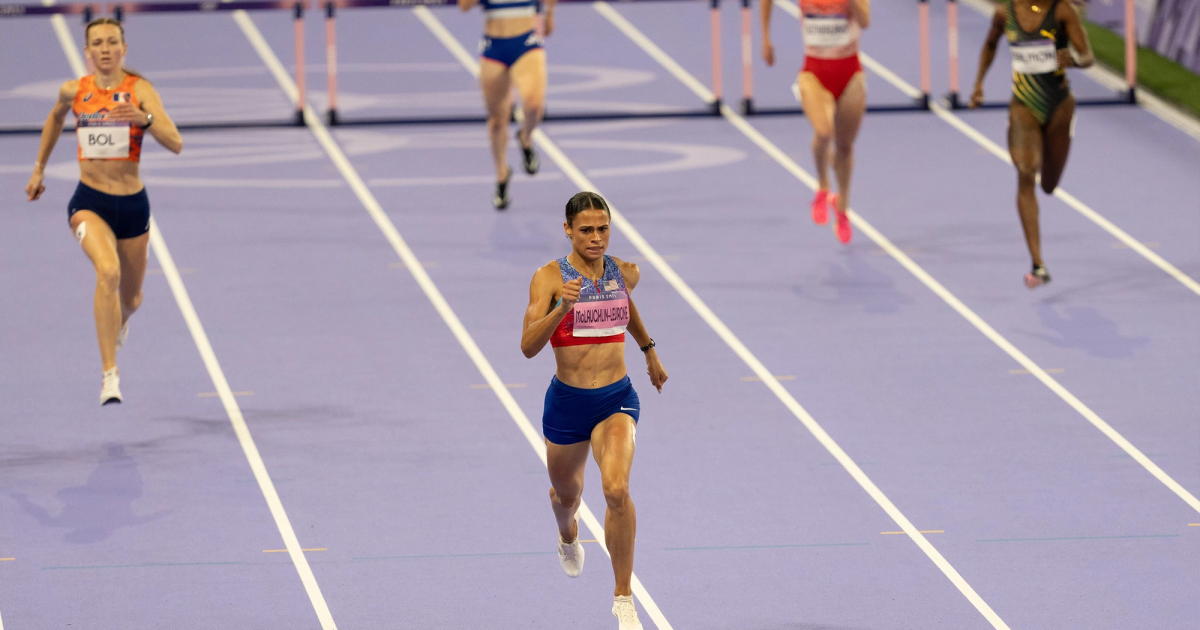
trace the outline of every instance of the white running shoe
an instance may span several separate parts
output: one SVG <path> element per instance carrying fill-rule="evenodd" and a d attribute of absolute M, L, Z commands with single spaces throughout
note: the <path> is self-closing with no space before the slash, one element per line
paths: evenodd
<path fill-rule="evenodd" d="M 585 557 L 584 549 L 577 536 L 575 541 L 571 543 L 565 543 L 559 535 L 558 554 L 561 566 L 568 576 L 572 577 L 576 577 L 580 575 L 583 569 Z"/>
<path fill-rule="evenodd" d="M 117 368 L 115 367 L 103 373 L 103 382 L 100 397 L 100 403 L 102 406 L 112 403 L 121 403 L 123 399 L 119 387 L 119 376 Z"/>
<path fill-rule="evenodd" d="M 640 622 L 632 596 L 615 596 L 612 613 L 619 621 L 619 630 L 643 630 L 643 626 Z"/>
<path fill-rule="evenodd" d="M 122 326 L 119 333 L 116 345 L 116 350 L 120 351 L 125 344 L 128 337 L 128 333 L 129 325 L 127 320 Z"/>

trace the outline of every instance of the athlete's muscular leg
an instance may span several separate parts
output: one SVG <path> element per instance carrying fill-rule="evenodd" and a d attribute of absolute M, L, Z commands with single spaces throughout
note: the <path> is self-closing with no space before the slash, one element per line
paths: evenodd
<path fill-rule="evenodd" d="M 844 213 L 849 206 L 849 196 L 854 157 L 853 153 L 854 145 L 866 108 L 866 85 L 864 72 L 860 71 L 853 76 L 837 102 L 834 118 L 834 140 L 835 144 L 834 171 L 837 178 L 839 191 L 837 209 Z"/>
<path fill-rule="evenodd" d="M 1046 194 L 1052 194 L 1057 187 L 1063 173 L 1070 149 L 1073 120 L 1076 102 L 1074 96 L 1070 95 L 1056 109 L 1053 113 L 1044 132 L 1043 161 L 1041 171 L 1041 185 Z"/>
<path fill-rule="evenodd" d="M 148 251 L 149 233 L 137 237 L 117 240 L 116 245 L 117 252 L 120 263 L 120 284 L 119 288 L 122 324 L 140 307 L 142 300 L 142 286 L 146 268 Z"/>
<path fill-rule="evenodd" d="M 1043 139 L 1041 127 L 1030 111 L 1019 102 L 1013 101 L 1010 105 L 1008 137 L 1010 154 L 1018 173 L 1017 206 L 1033 263 L 1039 265 L 1043 264 L 1040 246 L 1039 212 L 1036 194 L 1036 179 L 1042 164 L 1042 149 Z"/>
<path fill-rule="evenodd" d="M 828 167 L 834 130 L 834 115 L 836 104 L 832 94 L 822 85 L 816 75 L 810 72 L 801 72 L 799 81 L 802 107 L 813 128 L 814 133 L 812 147 L 820 190 L 829 190 Z"/>
<path fill-rule="evenodd" d="M 94 313 L 103 371 L 116 367 L 116 343 L 122 320 L 119 293 L 121 281 L 121 267 L 117 250 L 117 241 L 109 225 L 96 214 L 87 210 L 80 210 L 73 214 L 70 220 L 70 226 L 77 238 L 82 234 L 81 247 L 91 260 L 95 269 L 97 279 L 94 297 Z"/>
<path fill-rule="evenodd" d="M 497 181 L 503 181 L 508 175 L 506 155 L 507 137 L 512 104 L 510 84 L 509 68 L 497 62 L 483 58 L 480 65 L 480 83 L 488 116 L 488 133 L 493 156 Z"/>
<path fill-rule="evenodd" d="M 631 596 L 631 581 L 634 557 L 634 544 L 636 533 L 636 513 L 629 491 L 629 477 L 635 449 L 634 441 L 635 423 L 628 414 L 617 413 L 600 423 L 593 431 L 591 441 L 594 457 L 601 471 L 603 490 L 607 506 L 605 518 L 605 535 L 608 551 L 611 557 L 615 580 L 614 596 Z"/>
<path fill-rule="evenodd" d="M 573 542 L 579 535 L 575 515 L 580 504 L 584 483 L 584 471 L 590 445 L 587 441 L 569 445 L 559 445 L 547 441 L 547 465 L 551 483 L 550 496 L 552 507 L 559 529 L 560 536 L 567 542 Z"/>
<path fill-rule="evenodd" d="M 539 48 L 525 53 L 511 66 L 511 76 L 520 97 L 523 116 L 520 132 L 521 141 L 524 146 L 531 145 L 531 134 L 542 119 L 547 81 L 545 50 Z"/>

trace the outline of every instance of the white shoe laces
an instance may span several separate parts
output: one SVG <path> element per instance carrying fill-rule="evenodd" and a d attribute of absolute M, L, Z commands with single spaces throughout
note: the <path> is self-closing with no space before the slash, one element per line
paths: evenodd
<path fill-rule="evenodd" d="M 637 612 L 631 597 L 626 598 L 616 598 L 615 603 L 616 613 L 620 624 L 630 623 L 629 624 L 639 623 Z"/>

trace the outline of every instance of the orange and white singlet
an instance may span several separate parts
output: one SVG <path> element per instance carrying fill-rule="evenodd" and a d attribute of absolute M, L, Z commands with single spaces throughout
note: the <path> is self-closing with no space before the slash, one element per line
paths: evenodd
<path fill-rule="evenodd" d="M 857 55 L 861 28 L 851 13 L 850 0 L 800 0 L 801 23 L 804 39 L 806 56 L 821 59 L 841 59 Z"/>
<path fill-rule="evenodd" d="M 140 78 L 129 73 L 120 84 L 111 90 L 104 90 L 95 85 L 94 74 L 80 78 L 73 105 L 73 111 L 76 116 L 79 160 L 92 159 L 139 161 L 144 133 L 143 129 L 128 122 L 111 122 L 107 120 L 108 113 L 118 103 L 127 102 L 137 108 L 139 103 L 134 93 L 134 85 Z"/>

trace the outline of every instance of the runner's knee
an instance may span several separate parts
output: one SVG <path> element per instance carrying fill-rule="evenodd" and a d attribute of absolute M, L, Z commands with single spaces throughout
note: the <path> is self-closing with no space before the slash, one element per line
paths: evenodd
<path fill-rule="evenodd" d="M 629 488 L 627 479 L 605 481 L 603 485 L 603 490 L 607 506 L 611 509 L 617 510 L 626 508 L 630 502 Z"/>
<path fill-rule="evenodd" d="M 552 486 L 549 492 L 552 501 L 556 501 L 561 507 L 568 509 L 574 508 L 579 504 L 581 492 L 576 492 L 570 495 L 565 492 L 559 492 Z"/>
<path fill-rule="evenodd" d="M 110 292 L 115 292 L 119 289 L 120 279 L 120 269 L 118 264 L 114 263 L 98 263 L 96 267 L 97 281 L 98 287 Z"/>
<path fill-rule="evenodd" d="M 135 295 L 128 297 L 122 296 L 122 310 L 126 316 L 136 312 L 142 303 L 143 295 L 140 289 Z"/>

